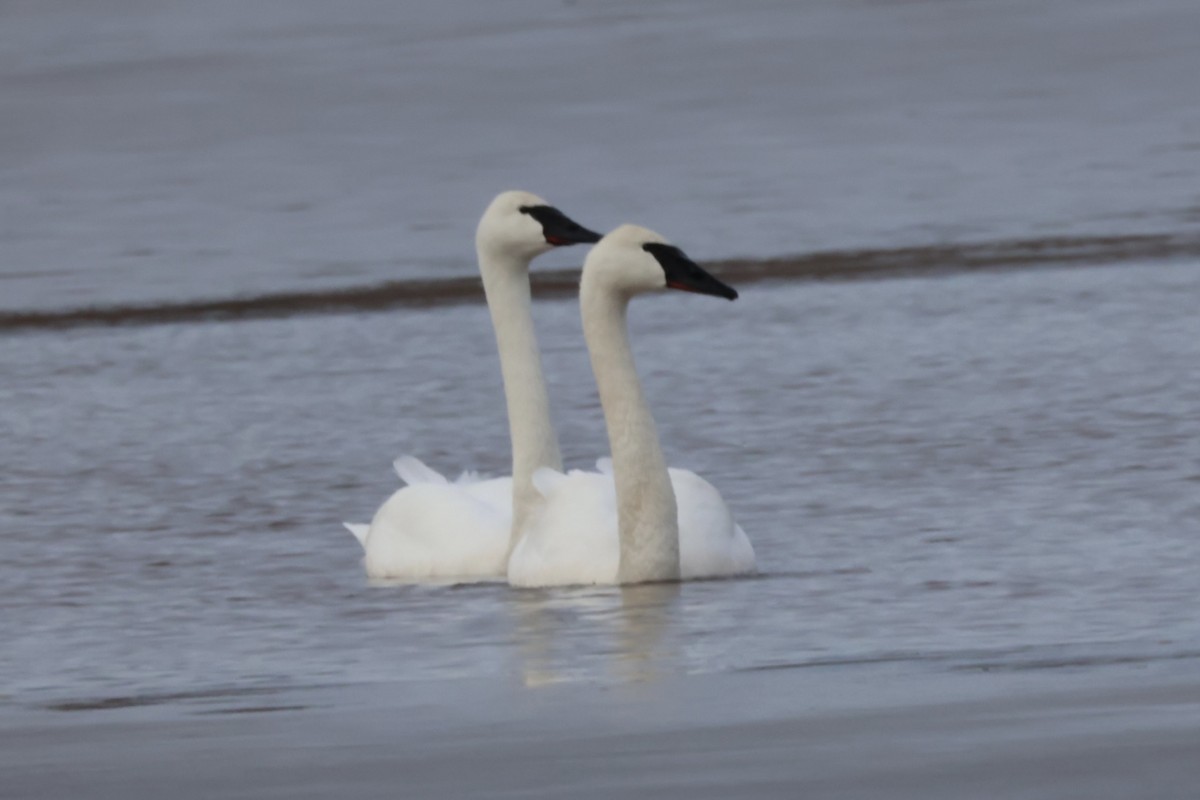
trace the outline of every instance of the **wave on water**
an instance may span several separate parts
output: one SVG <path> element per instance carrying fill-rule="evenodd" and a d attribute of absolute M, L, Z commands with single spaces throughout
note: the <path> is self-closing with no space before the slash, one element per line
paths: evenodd
<path fill-rule="evenodd" d="M 751 672 L 833 667 L 918 664 L 966 672 L 1023 671 L 1102 667 L 1192 661 L 1200 660 L 1200 652 L 1192 648 L 1175 649 L 1171 647 L 1135 643 L 1048 645 L 990 650 L 910 651 L 884 652 L 853 657 L 815 658 L 800 661 L 767 663 L 740 668 L 736 671 Z"/>
<path fill-rule="evenodd" d="M 1200 236 L 1193 234 L 1147 234 L 1103 237 L 1061 237 L 880 249 L 828 251 L 768 259 L 732 259 L 704 264 L 716 274 L 740 285 L 766 281 L 838 281 L 940 276 L 980 271 L 1075 265 L 1095 265 L 1126 261 L 1200 257 Z M 425 308 L 483 302 L 480 279 L 473 277 L 410 280 L 329 290 L 297 291 L 242 297 L 143 304 L 83 307 L 54 310 L 0 312 L 0 331 L 58 330 L 82 327 L 221 322 L 405 308 Z M 532 275 L 534 294 L 541 298 L 564 298 L 577 292 L 578 270 L 535 271 Z"/>

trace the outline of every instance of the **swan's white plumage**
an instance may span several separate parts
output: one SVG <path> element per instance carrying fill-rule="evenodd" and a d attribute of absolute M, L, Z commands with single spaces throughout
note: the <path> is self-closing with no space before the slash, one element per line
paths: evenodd
<path fill-rule="evenodd" d="M 410 455 L 403 455 L 393 461 L 393 467 L 398 477 L 406 484 L 411 486 L 421 483 L 448 484 L 446 477 L 429 467 L 417 458 Z"/>
<path fill-rule="evenodd" d="M 439 579 L 493 576 L 503 573 L 508 547 L 511 507 L 495 500 L 511 497 L 511 478 L 498 478 L 477 483 L 455 484 L 418 483 L 397 491 L 378 509 L 366 539 L 364 563 L 368 575 L 373 578 Z"/>
<path fill-rule="evenodd" d="M 502 575 L 505 568 L 511 519 L 512 481 L 510 477 L 479 479 L 474 473 L 466 473 L 453 483 L 415 457 L 406 455 L 399 458 L 393 464 L 397 473 L 408 485 L 396 491 L 377 511 L 370 525 L 343 523 L 364 548 L 364 566 L 369 577 L 378 579 L 395 578 L 418 580 L 462 579 Z"/>
<path fill-rule="evenodd" d="M 620 553 L 616 493 L 610 458 L 598 459 L 598 472 L 574 471 L 564 474 L 545 467 L 534 472 L 534 484 L 547 500 L 535 513 L 508 562 L 508 579 L 512 585 L 526 587 L 589 584 L 606 585 L 616 583 Z M 755 572 L 755 553 L 747 536 L 734 519 L 720 492 L 701 476 L 684 468 L 668 469 L 678 508 L 680 565 L 680 579 L 742 575 Z"/>
<path fill-rule="evenodd" d="M 670 468 L 669 473 L 677 499 L 680 540 L 681 578 L 714 577 L 747 574 L 755 572 L 756 559 L 753 548 L 743 529 L 734 521 L 731 511 L 718 490 L 703 477 L 694 472 L 678 468 Z"/>
<path fill-rule="evenodd" d="M 597 472 L 574 471 L 564 474 L 544 467 L 533 472 L 533 484 L 544 497 L 522 527 L 522 536 L 508 562 L 508 581 L 519 586 L 626 583 L 745 574 L 755 572 L 754 549 L 716 488 L 692 471 L 667 467 L 637 372 L 628 338 L 626 307 L 634 295 L 667 288 L 666 266 L 646 245 L 666 243 L 658 234 L 635 226 L 622 226 L 603 238 L 589 254 L 584 264 L 580 298 L 584 332 L 596 380 L 613 457 L 597 460 Z M 674 285 L 728 296 L 733 292 L 673 248 L 663 257 L 675 260 Z"/>
<path fill-rule="evenodd" d="M 530 306 L 529 266 L 532 259 L 558 245 L 596 241 L 599 236 L 572 222 L 537 196 L 528 192 L 507 191 L 496 196 L 485 211 L 476 230 L 476 247 L 481 275 L 497 341 L 508 409 L 515 478 L 480 479 L 474 472 L 464 472 L 454 483 L 413 456 L 402 456 L 392 464 L 407 486 L 394 493 L 379 509 L 369 526 L 345 524 L 365 548 L 364 564 L 369 577 L 396 579 L 471 579 L 503 576 L 513 542 L 516 520 L 524 518 L 537 495 L 530 482 L 530 475 L 537 466 L 562 467 L 557 442 L 551 423 Z M 559 225 L 553 233 L 545 225 Z M 541 217 L 530 212 L 541 208 Z"/>

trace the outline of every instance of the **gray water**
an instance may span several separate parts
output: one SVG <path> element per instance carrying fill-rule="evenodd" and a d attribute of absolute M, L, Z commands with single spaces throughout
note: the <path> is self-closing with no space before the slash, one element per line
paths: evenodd
<path fill-rule="evenodd" d="M 0 309 L 59 308 L 309 290 L 474 272 L 468 241 L 487 199 L 507 187 L 535 190 L 598 231 L 632 220 L 662 231 L 706 259 L 964 241 L 1195 230 L 1200 219 L 1200 6 L 1192 0 L 990 0 L 986 2 L 635 0 L 505 0 L 501 2 L 241 0 L 41 0 L 0 4 Z M 550 257 L 545 266 L 579 263 L 571 252 Z"/>
<path fill-rule="evenodd" d="M 1200 203 L 1200 7 L 1189 0 L 1020 2 L 597 2 L 174 2 L 41 0 L 0 5 L 0 313 L 47 312 L 63 327 L 3 325 L 0 346 L 0 697 L 63 709 L 325 684 L 514 676 L 530 685 L 861 662 L 927 674 L 1151 662 L 1193 668 L 1200 653 L 1200 399 L 1197 234 Z M 471 228 L 490 196 L 511 186 L 535 190 L 597 230 L 634 220 L 661 230 L 700 260 L 770 257 L 874 248 L 873 269 L 937 250 L 942 277 L 820 283 L 752 281 L 735 305 L 681 295 L 640 300 L 632 315 L 640 366 L 671 462 L 700 471 L 721 489 L 758 550 L 760 577 L 666 587 L 517 591 L 504 586 L 369 586 L 343 520 L 365 521 L 398 484 L 389 462 L 408 451 L 443 469 L 507 470 L 507 431 L 490 324 L 481 304 L 320 316 L 297 313 L 265 321 L 88 327 L 63 310 L 309 292 L 473 273 Z M 587 467 L 606 447 L 573 302 L 557 299 L 536 304 L 557 425 L 569 464 Z M 1074 255 L 1077 267 L 996 273 L 974 272 L 964 254 L 987 251 Z M 1192 240 L 1164 261 L 1138 243 Z M 579 248 L 539 260 L 538 270 L 579 263 Z M 1080 261 L 1079 252 L 1102 253 L 1109 267 Z"/>
<path fill-rule="evenodd" d="M 361 571 L 359 546 L 338 523 L 365 519 L 397 484 L 388 463 L 399 452 L 414 452 L 440 468 L 506 469 L 506 427 L 486 308 L 478 306 L 211 325 L 171 325 L 9 335 L 1 352 L 0 425 L 6 432 L 0 515 L 5 557 L 0 565 L 0 692 L 37 702 L 332 683 L 515 675 L 529 683 L 866 661 L 897 661 L 916 671 L 1195 659 L 1200 653 L 1200 468 L 1199 265 L 1183 261 L 846 283 L 752 285 L 735 304 L 680 294 L 639 300 L 631 313 L 640 367 L 671 462 L 701 471 L 721 489 L 757 548 L 761 577 L 667 587 L 518 591 L 501 584 L 462 586 L 369 586 Z M 581 467 L 603 452 L 603 431 L 573 303 L 559 300 L 536 308 L 566 460 Z"/>

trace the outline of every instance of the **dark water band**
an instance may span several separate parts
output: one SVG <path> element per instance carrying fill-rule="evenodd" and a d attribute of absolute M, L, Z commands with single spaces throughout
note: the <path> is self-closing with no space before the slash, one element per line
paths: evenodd
<path fill-rule="evenodd" d="M 740 287 L 762 281 L 842 281 L 949 275 L 984 270 L 1000 270 L 1200 257 L 1200 235 L 1149 234 L 1105 237 L 1063 237 L 882 249 L 831 251 L 768 259 L 733 259 L 703 263 L 704 268 Z M 342 289 L 287 292 L 237 298 L 65 309 L 61 310 L 0 312 L 0 332 L 66 329 L 93 326 L 145 325 L 252 320 L 306 315 L 377 311 L 401 308 L 425 308 L 483 302 L 483 291 L 477 275 L 442 279 L 401 281 Z M 533 271 L 531 275 L 536 298 L 559 298 L 575 295 L 578 285 L 578 270 Z"/>

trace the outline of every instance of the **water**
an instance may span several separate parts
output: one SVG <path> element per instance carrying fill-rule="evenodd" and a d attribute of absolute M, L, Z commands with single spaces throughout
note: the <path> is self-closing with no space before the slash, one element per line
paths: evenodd
<path fill-rule="evenodd" d="M 36 706 L 83 708 L 282 688 L 514 676 L 531 685 L 812 665 L 885 664 L 921 674 L 1148 662 L 1193 665 L 1200 654 L 1200 446 L 1198 183 L 1200 168 L 1200 7 L 1189 0 L 1021 2 L 619 2 L 515 0 L 458 8 L 440 2 L 109 2 L 96 6 L 50 0 L 0 8 L 0 638 L 0 695 Z M 757 547 L 761 576 L 635 589 L 516 591 L 504 586 L 368 586 L 343 519 L 365 521 L 396 484 L 389 461 L 409 451 L 446 470 L 506 471 L 508 446 L 494 346 L 485 308 L 462 300 L 474 220 L 498 189 L 532 188 L 597 230 L 634 220 L 664 231 L 700 260 L 745 257 L 725 275 L 744 292 L 735 305 L 681 295 L 639 301 L 633 315 L 639 363 L 669 456 L 719 486 Z M 568 464 L 587 467 L 606 445 L 572 301 L 558 297 L 536 305 L 557 423 Z M 864 266 L 893 279 L 821 283 L 763 279 Z M 203 300 L 239 301 L 260 321 L 205 323 Z M 367 314 L 365 296 L 334 293 L 393 281 L 394 310 Z M 174 323 L 91 328 L 73 309 L 96 306 L 93 320 Z M 983 274 L 974 265 L 1049 263 L 1050 269 Z M 578 247 L 538 261 L 539 271 L 579 263 Z M 817 251 L 833 256 L 768 264 L 760 259 Z M 895 279 L 923 262 L 937 277 Z"/>
<path fill-rule="evenodd" d="M 810 664 L 897 660 L 918 671 L 1193 659 L 1199 654 L 1200 442 L 1200 320 L 1194 312 L 1200 274 L 1194 261 L 843 283 L 752 284 L 734 305 L 680 294 L 639 300 L 631 314 L 640 367 L 671 462 L 698 470 L 721 488 L 758 550 L 761 577 L 668 587 L 519 591 L 501 585 L 368 586 L 342 519 L 365 520 L 396 483 L 388 461 L 405 450 L 441 467 L 504 470 L 508 445 L 487 310 L 477 305 L 225 324 L 190 324 L 9 334 L 0 353 L 0 426 L 5 432 L 6 477 L 0 489 L 4 558 L 0 566 L 0 692 L 41 703 L 253 687 L 516 675 L 530 684 Z M 557 300 L 536 306 L 556 418 L 568 464 L 585 465 L 604 451 L 599 411 L 583 352 L 575 303 Z"/>
<path fill-rule="evenodd" d="M 1195 45 L 1200 9 L 1192 0 L 1098 0 L 947 2 L 781 1 L 508 0 L 484 4 L 295 0 L 181 2 L 39 0 L 3 4 L 0 15 L 0 310 L 60 308 L 324 289 L 403 278 L 470 274 L 472 227 L 488 198 L 506 187 L 534 189 L 599 231 L 633 220 L 663 231 L 705 258 L 784 255 L 812 250 L 1195 229 L 1200 205 L 1200 50 Z M 577 263 L 578 254 L 566 252 L 546 265 Z"/>
<path fill-rule="evenodd" d="M 1200 590 L 1200 193 L 1200 6 L 1192 1 L 696 0 L 496 0 L 487 4 L 212 0 L 9 0 L 0 11 L 0 795 L 101 797 L 402 796 L 614 796 L 645 785 L 657 796 L 968 797 L 994 785 L 1007 797 L 1194 797 Z M 474 273 L 470 233 L 489 197 L 512 187 L 535 190 L 599 231 L 629 220 L 660 229 L 743 291 L 737 304 L 678 294 L 638 300 L 632 318 L 640 369 L 670 458 L 716 483 L 758 549 L 758 577 L 657 586 L 517 591 L 500 582 L 457 586 L 369 585 L 343 520 L 365 521 L 397 484 L 389 461 L 408 451 L 445 470 L 506 471 L 508 444 L 494 344 Z M 572 295 L 581 248 L 539 259 L 536 310 L 566 462 L 586 467 L 607 449 Z"/>

